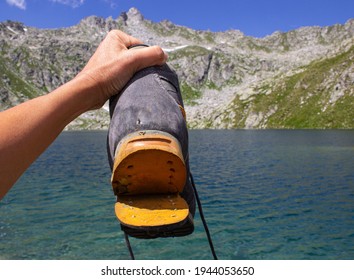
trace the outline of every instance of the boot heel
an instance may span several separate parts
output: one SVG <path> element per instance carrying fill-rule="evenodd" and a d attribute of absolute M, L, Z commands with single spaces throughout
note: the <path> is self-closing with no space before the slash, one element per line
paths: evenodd
<path fill-rule="evenodd" d="M 115 195 L 133 195 L 156 194 L 177 194 L 183 191 L 187 177 L 187 173 L 185 163 L 179 142 L 173 136 L 163 132 L 153 131 L 140 131 L 142 132 L 133 133 L 124 138 L 117 146 L 111 181 Z"/>

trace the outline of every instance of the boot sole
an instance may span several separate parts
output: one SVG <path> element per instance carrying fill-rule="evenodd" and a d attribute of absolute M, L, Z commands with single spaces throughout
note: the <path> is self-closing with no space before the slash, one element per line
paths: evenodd
<path fill-rule="evenodd" d="M 118 197 L 118 201 L 115 205 L 115 211 L 118 218 L 124 231 L 131 236 L 138 238 L 177 237 L 187 235 L 193 232 L 194 228 L 192 215 L 189 212 L 189 208 L 185 200 L 180 195 L 176 194 L 174 195 L 153 195 L 131 196 L 124 196 Z"/>
<path fill-rule="evenodd" d="M 116 215 L 121 223 L 123 230 L 132 236 L 140 238 L 150 238 L 187 235 L 193 232 L 193 219 L 189 212 L 189 207 L 185 200 L 179 195 L 183 190 L 186 183 L 187 176 L 187 172 L 181 148 L 179 142 L 173 136 L 166 133 L 154 131 L 144 131 L 137 133 L 133 133 L 124 138 L 117 146 L 111 181 L 114 192 L 117 196 L 117 202 L 115 206 Z"/>
<path fill-rule="evenodd" d="M 182 192 L 186 181 L 187 172 L 180 145 L 177 140 L 173 136 L 156 132 L 145 132 L 134 133 L 124 138 L 118 145 L 114 163 L 111 181 L 115 195 L 158 194 L 168 194 Z"/>

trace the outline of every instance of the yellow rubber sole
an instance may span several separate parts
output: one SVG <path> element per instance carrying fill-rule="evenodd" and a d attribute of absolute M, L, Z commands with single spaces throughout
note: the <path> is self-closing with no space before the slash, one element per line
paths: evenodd
<path fill-rule="evenodd" d="M 186 181 L 187 172 L 181 149 L 177 140 L 170 136 L 163 134 L 147 133 L 130 137 L 119 144 L 115 158 L 111 180 L 113 189 L 116 195 L 160 194 L 170 194 L 182 192 Z"/>
<path fill-rule="evenodd" d="M 189 209 L 186 201 L 177 194 L 175 195 L 153 195 L 131 196 L 124 196 L 118 197 L 118 201 L 115 205 L 115 209 L 116 215 L 120 222 L 124 225 L 136 227 L 152 227 L 176 224 L 185 220 L 189 214 Z"/>
<path fill-rule="evenodd" d="M 172 136 L 166 133 L 146 132 L 140 132 L 128 136 L 119 143 L 115 157 L 111 181 L 113 189 L 117 197 L 117 201 L 115 205 L 115 212 L 118 219 L 122 225 L 133 228 L 156 227 L 177 224 L 182 222 L 189 218 L 189 207 L 185 200 L 179 195 L 183 190 L 186 183 L 187 176 L 187 172 L 181 148 L 179 142 Z"/>

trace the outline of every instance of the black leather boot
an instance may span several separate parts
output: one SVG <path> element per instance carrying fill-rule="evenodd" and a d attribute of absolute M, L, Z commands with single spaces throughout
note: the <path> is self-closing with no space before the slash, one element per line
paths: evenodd
<path fill-rule="evenodd" d="M 139 71 L 119 94 L 110 99 L 110 111 L 111 121 L 108 133 L 108 156 L 112 172 L 111 180 L 114 193 L 117 197 L 115 212 L 123 230 L 130 236 L 141 238 L 171 237 L 188 235 L 194 231 L 193 219 L 195 211 L 195 199 L 189 176 L 188 141 L 188 133 L 178 79 L 176 74 L 166 65 L 151 67 Z"/>

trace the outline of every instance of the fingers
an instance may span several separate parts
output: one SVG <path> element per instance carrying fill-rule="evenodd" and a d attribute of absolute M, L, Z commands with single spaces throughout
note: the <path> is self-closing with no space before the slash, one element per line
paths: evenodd
<path fill-rule="evenodd" d="M 124 86 L 133 76 L 136 72 L 150 66 L 161 65 L 165 63 L 167 59 L 167 55 L 161 48 L 157 46 L 135 49 L 128 49 L 129 46 L 139 44 L 143 44 L 143 42 L 119 30 L 112 30 L 107 35 L 79 75 L 85 74 L 92 82 L 93 80 L 100 89 L 95 91 L 99 99 L 104 101 L 121 90 Z"/>
<path fill-rule="evenodd" d="M 164 64 L 167 60 L 167 54 L 158 46 L 152 46 L 154 47 L 149 47 L 141 49 L 135 49 L 129 50 L 132 60 L 135 65 L 136 71 L 140 70 L 149 66 L 160 65 Z M 143 44 L 142 41 L 119 30 L 111 30 L 107 36 L 108 40 L 112 40 L 116 43 L 118 42 L 122 44 L 127 48 L 130 46 L 138 44 Z"/>
<path fill-rule="evenodd" d="M 131 52 L 131 57 L 135 66 L 135 70 L 138 71 L 149 66 L 160 65 L 164 64 L 167 60 L 168 56 L 167 55 L 162 49 L 161 47 L 157 46 L 151 46 L 153 47 L 149 47 L 137 49 L 132 49 L 128 51 Z"/>
<path fill-rule="evenodd" d="M 110 40 L 112 39 L 115 42 L 121 43 L 127 48 L 132 45 L 137 44 L 142 44 L 143 42 L 138 39 L 131 36 L 119 30 L 111 30 L 107 35 L 107 39 Z"/>

